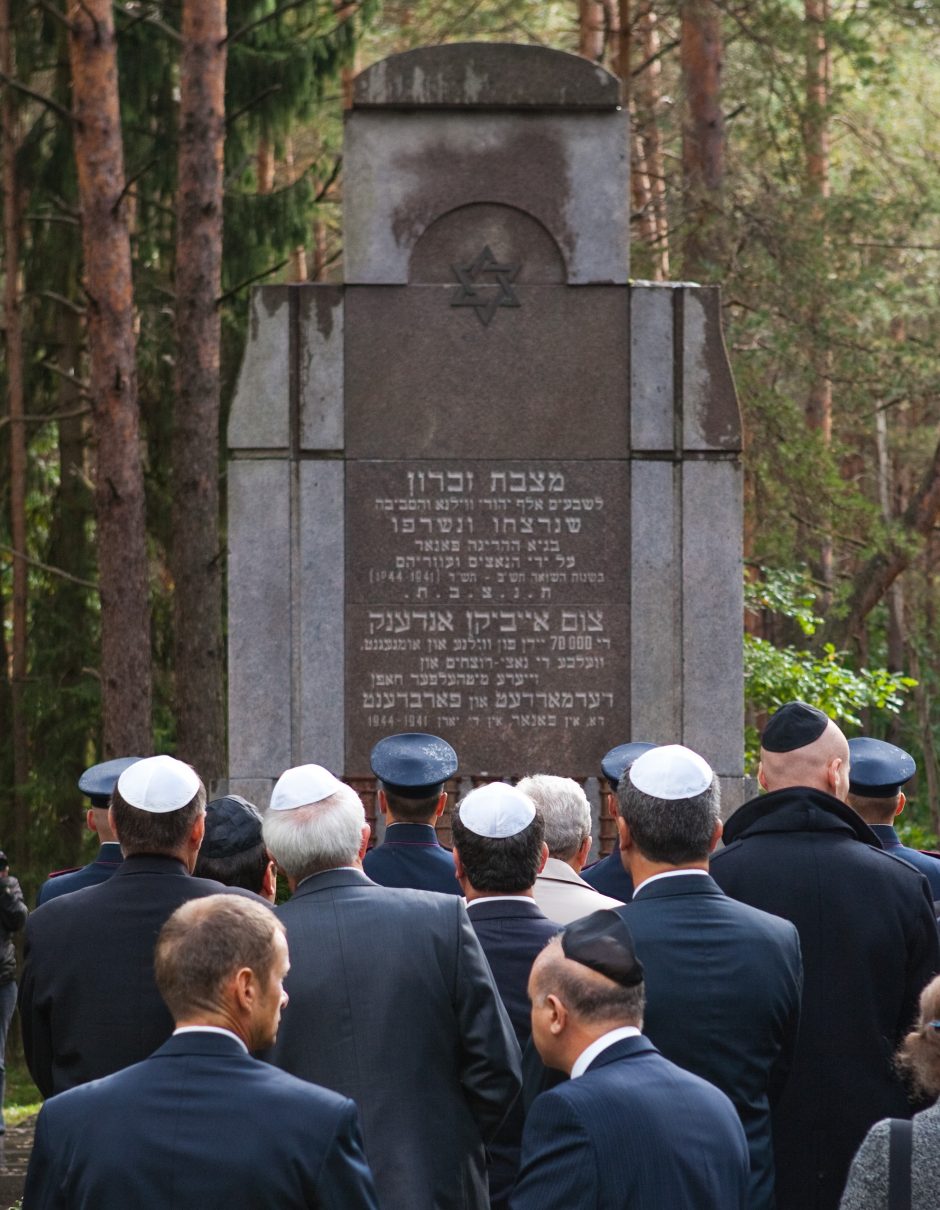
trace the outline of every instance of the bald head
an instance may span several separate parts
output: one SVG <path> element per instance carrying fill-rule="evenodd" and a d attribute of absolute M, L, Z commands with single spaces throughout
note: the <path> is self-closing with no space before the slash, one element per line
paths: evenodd
<path fill-rule="evenodd" d="M 788 752 L 773 752 L 762 748 L 758 778 L 764 790 L 773 791 L 795 786 L 804 786 L 831 794 L 842 801 L 847 799 L 849 780 L 849 750 L 848 743 L 840 728 L 831 719 L 821 735 L 811 743 Z"/>

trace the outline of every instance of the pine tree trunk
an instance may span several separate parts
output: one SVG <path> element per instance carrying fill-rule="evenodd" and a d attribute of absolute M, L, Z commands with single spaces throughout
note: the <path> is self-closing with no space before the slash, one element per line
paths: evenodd
<path fill-rule="evenodd" d="M 685 102 L 682 143 L 683 189 L 684 204 L 683 275 L 689 277 L 708 280 L 722 260 L 721 220 L 725 149 L 724 121 L 721 106 L 721 80 L 723 53 L 720 12 L 713 0 L 684 0 L 681 5 L 680 64 Z"/>
<path fill-rule="evenodd" d="M 604 4 L 596 0 L 579 0 L 579 54 L 597 63 L 603 62 L 605 50 L 606 17 Z"/>
<path fill-rule="evenodd" d="M 634 87 L 637 117 L 643 144 L 643 160 L 652 208 L 650 241 L 654 249 L 654 280 L 667 280 L 670 272 L 669 245 L 669 225 L 666 201 L 665 164 L 663 141 L 659 117 L 661 106 L 661 81 L 662 71 L 659 56 L 661 48 L 657 16 L 654 7 L 654 0 L 645 0 L 637 18 L 637 38 L 641 63 L 645 65 L 638 75 Z"/>
<path fill-rule="evenodd" d="M 6 87 L 3 92 L 2 115 L 3 228 L 4 250 L 4 295 L 3 304 L 10 441 L 10 512 L 13 553 L 12 636 L 12 735 L 14 784 L 13 795 L 13 843 L 16 860 L 23 866 L 27 864 L 28 812 L 25 788 L 29 772 L 28 736 L 23 702 L 27 673 L 27 611 L 28 569 L 26 561 L 26 471 L 27 449 L 24 414 L 24 373 L 22 324 L 20 306 L 20 241 L 21 203 L 16 164 L 18 145 L 18 118 L 16 97 L 12 88 Z M 10 13 L 10 0 L 0 0 L 0 67 L 7 78 L 14 78 L 13 32 Z"/>
<path fill-rule="evenodd" d="M 122 194 L 125 185 L 115 37 L 111 0 L 81 0 L 69 7 L 69 48 L 75 121 L 74 140 L 81 211 L 91 389 L 96 439 L 96 507 L 102 635 L 101 668 L 104 756 L 108 758 L 132 753 L 144 755 L 151 751 L 151 646 L 143 470 L 141 462 L 130 241 Z"/>
<path fill-rule="evenodd" d="M 225 734 L 223 688 L 221 537 L 219 523 L 220 309 L 223 214 L 224 90 L 226 59 L 226 0 L 183 0 L 180 78 L 180 139 L 177 208 L 176 277 L 177 358 L 173 453 L 173 553 L 176 694 L 178 754 L 195 767 L 207 784 L 221 777 L 225 766 Z"/>

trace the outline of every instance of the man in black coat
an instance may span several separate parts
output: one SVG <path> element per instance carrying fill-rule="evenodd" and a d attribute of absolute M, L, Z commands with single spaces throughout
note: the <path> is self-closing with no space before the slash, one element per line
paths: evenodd
<path fill-rule="evenodd" d="M 708 875 L 708 860 L 721 835 L 719 781 L 703 758 L 683 746 L 667 744 L 638 757 L 619 785 L 619 845 L 635 886 L 632 902 L 615 910 L 627 924 L 645 971 L 646 993 L 645 1034 L 666 1058 L 723 1090 L 735 1106 L 747 1136 L 750 1161 L 748 1210 L 774 1210 L 774 1181 L 771 1108 L 780 1095 L 795 1049 L 799 1021 L 802 972 L 798 934 L 792 924 L 727 897 Z"/>
<path fill-rule="evenodd" d="M 10 874 L 8 858 L 0 851 L 0 1135 L 5 1132 L 2 1109 L 5 1081 L 5 1059 L 7 1035 L 16 1005 L 17 993 L 16 980 L 16 956 L 12 934 L 23 928 L 29 915 L 18 880 Z"/>
<path fill-rule="evenodd" d="M 148 1056 L 172 1034 L 173 1021 L 158 992 L 153 973 L 153 950 L 160 928 L 177 907 L 187 900 L 229 890 L 219 883 L 191 876 L 204 831 L 205 791 L 197 774 L 187 765 L 165 755 L 140 760 L 122 772 L 112 797 L 110 817 L 126 858 L 109 880 L 53 899 L 33 912 L 26 929 L 25 956 L 19 999 L 25 1059 L 39 1091 L 47 1097 L 121 1069 Z"/>
<path fill-rule="evenodd" d="M 799 932 L 804 966 L 804 987 L 800 1033 L 791 1074 L 773 1116 L 778 1210 L 836 1210 L 853 1154 L 871 1125 L 881 1118 L 910 1116 L 911 1108 L 892 1064 L 893 1053 L 914 1019 L 920 991 L 940 967 L 940 945 L 927 881 L 909 865 L 882 850 L 870 828 L 845 803 L 849 785 L 849 748 L 841 730 L 819 710 L 796 701 L 778 709 L 763 732 L 759 781 L 768 794 L 743 805 L 725 825 L 726 848 L 711 859 L 712 878 L 730 896 L 793 922 Z"/>

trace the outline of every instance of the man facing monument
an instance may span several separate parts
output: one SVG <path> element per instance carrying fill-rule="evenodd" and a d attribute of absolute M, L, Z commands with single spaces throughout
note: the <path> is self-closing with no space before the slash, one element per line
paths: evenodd
<path fill-rule="evenodd" d="M 521 779 L 516 788 L 531 798 L 538 810 L 544 825 L 544 837 L 548 850 L 548 858 L 536 879 L 533 891 L 536 902 L 548 918 L 563 925 L 596 911 L 619 906 L 622 901 L 598 892 L 580 876 L 592 844 L 592 820 L 590 804 L 581 786 L 571 778 L 539 774 Z"/>
<path fill-rule="evenodd" d="M 278 1071 L 248 1054 L 272 1044 L 286 997 L 282 984 L 290 963 L 282 925 L 264 905 L 236 896 L 214 895 L 182 905 L 161 929 L 155 953 L 156 982 L 176 1024 L 175 1032 L 151 1057 L 111 1076 L 50 1099 L 38 1119 L 23 1203 L 26 1210 L 162 1210 L 240 1206 L 258 1210 L 378 1210 L 374 1187 L 363 1153 L 355 1105 L 349 1100 Z"/>
<path fill-rule="evenodd" d="M 373 747 L 370 760 L 373 772 L 379 780 L 378 805 L 386 820 L 385 838 L 381 844 L 369 850 L 363 858 L 363 868 L 368 877 L 382 886 L 403 887 L 458 895 L 462 892 L 455 878 L 451 854 L 439 842 L 434 825 L 446 806 L 447 798 L 444 783 L 456 773 L 458 765 L 456 753 L 450 744 L 436 736 L 423 733 L 404 733 L 384 738 Z"/>
<path fill-rule="evenodd" d="M 795 923 L 800 939 L 805 974 L 801 1023 L 791 1074 L 773 1114 L 778 1210 L 836 1210 L 852 1156 L 872 1124 L 883 1117 L 910 1117 L 911 1109 L 891 1059 L 915 1016 L 920 991 L 940 966 L 940 944 L 927 881 L 908 864 L 882 850 L 870 829 L 845 802 L 849 786 L 849 747 L 841 730 L 820 710 L 801 702 L 790 702 L 775 712 L 763 732 L 758 780 L 767 793 L 741 806 L 724 825 L 725 848 L 711 859 L 711 875 L 727 895 Z"/>
<path fill-rule="evenodd" d="M 540 953 L 530 976 L 533 1039 L 545 1063 L 570 1075 L 569 1080 L 537 1097 L 526 1120 L 519 1179 L 511 1200 L 512 1210 L 620 1210 L 626 1207 L 648 1207 L 652 1210 L 746 1210 L 748 1158 L 744 1133 L 731 1103 L 720 1091 L 665 1059 L 643 1034 L 643 969 L 634 952 L 628 928 L 617 914 L 604 910 L 573 923 Z"/>
<path fill-rule="evenodd" d="M 774 1174 L 770 1108 L 778 1100 L 792 1061 L 798 1034 L 802 980 L 799 940 L 794 925 L 727 897 L 708 874 L 709 857 L 721 837 L 720 785 L 705 759 L 681 745 L 667 745 L 647 751 L 634 762 L 620 781 L 618 826 L 620 849 L 634 885 L 633 900 L 617 909 L 629 929 L 645 973 L 646 993 L 645 1033 L 664 1056 L 721 1089 L 734 1103 L 747 1137 L 750 1160 L 749 1210 L 774 1210 Z"/>
<path fill-rule="evenodd" d="M 286 771 L 276 783 L 264 821 L 265 840 L 292 888 L 292 898 L 276 910 L 286 927 L 293 965 L 286 985 L 290 998 L 270 1060 L 286 1071 L 352 1097 L 360 1108 L 366 1154 L 383 1207 L 394 1210 L 487 1210 L 484 1146 L 508 1113 L 521 1085 L 519 1047 L 460 897 L 378 886 L 366 877 L 360 864 L 370 836 L 362 805 L 354 791 L 320 766 L 306 765 Z"/>
<path fill-rule="evenodd" d="M 109 880 L 43 904 L 31 916 L 26 926 L 24 964 L 19 997 L 25 1060 L 38 1089 L 47 1097 L 129 1066 L 151 1054 L 172 1033 L 173 1023 L 154 982 L 152 954 L 158 932 L 171 913 L 184 902 L 227 890 L 221 883 L 191 876 L 204 832 L 205 790 L 193 768 L 166 755 L 136 761 L 121 773 L 112 796 L 109 818 L 125 859 Z"/>
<path fill-rule="evenodd" d="M 586 882 L 597 891 L 624 902 L 629 902 L 632 897 L 632 882 L 621 857 L 619 846 L 616 842 L 608 855 L 584 870 L 583 875 Z M 637 758 L 657 745 L 642 740 L 618 745 L 605 754 L 601 762 L 601 769 L 610 791 L 608 801 L 611 818 L 617 819 L 617 790 L 624 773 Z"/>

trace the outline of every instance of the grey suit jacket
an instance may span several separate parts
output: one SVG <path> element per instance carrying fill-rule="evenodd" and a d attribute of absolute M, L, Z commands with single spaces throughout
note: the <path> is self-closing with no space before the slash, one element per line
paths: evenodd
<path fill-rule="evenodd" d="M 291 968 L 285 984 L 290 1000 L 283 1014 L 276 1045 L 268 1057 L 282 1069 L 353 1098 L 360 1108 L 365 1149 L 383 1210 L 487 1210 L 484 1143 L 494 1135 L 521 1087 L 519 1048 L 462 900 L 455 896 L 377 886 L 356 869 L 336 869 L 306 878 L 278 912 L 287 929 Z"/>

